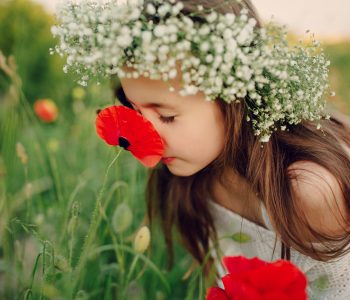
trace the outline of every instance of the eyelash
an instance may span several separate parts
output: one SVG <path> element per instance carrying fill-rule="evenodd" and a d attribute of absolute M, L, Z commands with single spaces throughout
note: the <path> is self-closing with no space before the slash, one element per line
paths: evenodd
<path fill-rule="evenodd" d="M 166 116 L 168 117 L 160 115 L 159 114 L 159 118 L 161 122 L 166 123 L 170 123 L 174 122 L 175 118 L 175 116 Z M 142 113 L 138 110 L 134 108 L 133 109 L 135 110 L 141 114 Z"/>
<path fill-rule="evenodd" d="M 171 116 L 167 117 L 160 115 L 159 116 L 159 120 L 160 118 L 161 122 L 166 123 L 170 123 L 174 122 L 175 116 Z"/>

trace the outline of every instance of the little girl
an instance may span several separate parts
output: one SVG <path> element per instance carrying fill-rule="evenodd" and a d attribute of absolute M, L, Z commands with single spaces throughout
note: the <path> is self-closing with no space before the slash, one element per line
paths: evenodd
<path fill-rule="evenodd" d="M 116 95 L 122 104 L 136 110 L 152 123 L 164 143 L 164 155 L 160 164 L 150 172 L 147 191 L 148 214 L 151 222 L 157 217 L 161 219 L 169 254 L 172 259 L 172 228 L 176 226 L 186 248 L 200 264 L 213 246 L 217 246 L 206 266 L 206 275 L 214 265 L 223 276 L 220 257 L 234 255 L 257 256 L 266 261 L 282 258 L 290 260 L 307 275 L 309 299 L 350 299 L 350 127 L 348 119 L 335 111 L 327 117 L 321 117 L 320 100 L 327 82 L 325 74 L 328 65 L 322 56 L 310 55 L 303 49 L 295 56 L 286 50 L 280 36 L 270 37 L 269 29 L 253 33 L 263 27 L 250 1 L 199 0 L 195 1 L 137 1 L 143 9 L 128 10 L 131 6 L 114 8 L 106 5 L 99 15 L 97 6 L 92 6 L 100 22 L 95 31 L 71 26 L 69 30 L 86 31 L 86 36 L 78 41 L 79 46 L 73 51 L 63 47 L 62 52 L 69 52 L 70 65 L 80 57 L 87 58 L 81 64 L 94 73 L 100 72 L 103 65 L 107 65 L 106 73 L 119 75 L 121 85 L 116 91 Z M 83 22 L 84 9 L 89 6 L 83 4 L 75 13 L 74 18 Z M 181 23 L 170 19 L 180 13 L 186 16 Z M 118 21 L 120 26 L 111 25 L 111 14 Z M 108 36 L 113 30 L 120 35 L 113 40 Z M 87 46 L 89 34 L 96 39 Z M 182 90 L 183 84 L 196 82 Z M 267 47 L 276 42 L 275 48 Z M 219 20 L 225 15 L 225 23 Z M 103 22 L 110 25 L 103 28 Z M 193 57 L 186 55 L 196 53 Z"/>

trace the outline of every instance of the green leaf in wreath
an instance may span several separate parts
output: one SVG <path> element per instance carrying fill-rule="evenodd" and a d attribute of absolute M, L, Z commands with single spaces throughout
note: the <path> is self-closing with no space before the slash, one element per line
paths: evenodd
<path fill-rule="evenodd" d="M 251 236 L 243 232 L 237 232 L 232 235 L 232 239 L 236 242 L 241 243 L 247 243 L 251 241 Z"/>
<path fill-rule="evenodd" d="M 328 275 L 324 274 L 325 275 L 322 275 L 312 282 L 312 285 L 316 288 L 320 290 L 327 289 L 329 285 L 329 280 Z"/>

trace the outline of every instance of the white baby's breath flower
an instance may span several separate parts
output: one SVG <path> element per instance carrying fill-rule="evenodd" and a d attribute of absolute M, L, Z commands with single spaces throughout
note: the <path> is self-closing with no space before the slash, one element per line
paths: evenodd
<path fill-rule="evenodd" d="M 177 2 L 175 5 L 175 6 L 179 11 L 183 9 L 184 8 L 184 4 L 181 2 Z"/>
<path fill-rule="evenodd" d="M 189 95 L 193 95 L 197 93 L 198 91 L 198 87 L 197 87 L 193 85 L 189 85 L 191 86 L 186 86 L 185 89 L 187 94 Z"/>
<path fill-rule="evenodd" d="M 149 3 L 148 3 L 146 7 L 146 10 L 148 14 L 153 15 L 156 13 L 156 10 L 153 4 Z"/>
<path fill-rule="evenodd" d="M 217 13 L 213 11 L 206 17 L 206 18 L 209 23 L 213 23 L 217 18 Z"/>
<path fill-rule="evenodd" d="M 235 50 L 237 47 L 237 42 L 236 40 L 231 38 L 232 39 L 228 39 L 226 42 L 227 44 L 227 48 L 230 49 L 230 52 L 235 51 Z"/>
<path fill-rule="evenodd" d="M 209 50 L 210 46 L 208 42 L 207 41 L 203 42 L 200 46 L 200 50 L 204 52 L 207 52 Z"/>
<path fill-rule="evenodd" d="M 131 44 L 132 40 L 131 36 L 125 35 L 121 36 L 118 36 L 117 38 L 117 42 L 118 46 L 123 47 L 127 47 Z"/>
<path fill-rule="evenodd" d="M 143 33 L 142 31 L 142 39 L 144 44 L 149 44 L 151 42 L 152 38 L 152 33 L 148 31 L 144 31 Z"/>
<path fill-rule="evenodd" d="M 60 39 L 60 44 L 49 50 L 51 54 L 55 52 L 67 59 L 63 71 L 74 70 L 80 75 L 80 84 L 86 85 L 90 77 L 116 74 L 120 77 L 137 78 L 142 74 L 151 79 L 169 80 L 177 76 L 175 61 L 181 61 L 183 68 L 184 89 L 181 94 L 190 94 L 201 90 L 208 101 L 221 97 L 224 101 L 232 102 L 248 95 L 251 100 L 248 104 L 248 109 L 251 115 L 250 119 L 254 132 L 262 142 L 267 142 L 277 126 L 282 129 L 288 124 L 297 124 L 303 120 L 317 121 L 323 117 L 325 104 L 323 96 L 328 89 L 328 72 L 329 62 L 325 57 L 317 40 L 305 46 L 301 44 L 289 48 L 285 27 L 270 25 L 261 28 L 257 28 L 255 19 L 248 17 L 248 9 L 242 9 L 240 15 L 229 13 L 224 15 L 212 10 L 205 14 L 206 23 L 198 23 L 181 13 L 184 3 L 173 0 L 157 1 L 158 13 L 155 5 L 148 3 L 144 8 L 144 1 L 136 0 L 115 5 L 114 1 L 108 1 L 104 4 L 78 4 L 66 3 L 56 15 L 60 24 L 51 28 L 52 34 Z M 124 74 L 121 68 L 125 64 L 134 68 L 135 72 Z M 144 17 L 144 13 L 157 18 L 157 23 Z M 198 11 L 205 11 L 200 6 Z"/>
<path fill-rule="evenodd" d="M 207 36 L 210 32 L 210 27 L 206 25 L 204 25 L 199 29 L 198 33 L 203 36 Z"/>
<path fill-rule="evenodd" d="M 58 27 L 56 26 L 52 26 L 51 28 L 51 32 L 53 35 L 54 36 L 58 35 L 58 34 L 60 31 Z"/>
<path fill-rule="evenodd" d="M 136 27 L 135 26 L 132 30 L 132 35 L 135 37 L 137 37 L 141 35 L 141 31 L 140 28 Z"/>
<path fill-rule="evenodd" d="M 159 49 L 159 53 L 165 54 L 169 52 L 170 49 L 169 48 L 167 45 L 162 45 Z"/>
<path fill-rule="evenodd" d="M 215 45 L 215 52 L 218 54 L 220 54 L 224 52 L 224 47 L 223 43 L 219 42 Z"/>
<path fill-rule="evenodd" d="M 246 44 L 250 37 L 250 30 L 249 32 L 248 28 L 244 28 L 240 33 L 237 38 L 237 40 L 238 44 L 242 45 Z"/>
<path fill-rule="evenodd" d="M 171 12 L 171 6 L 167 3 L 166 3 L 162 5 L 158 8 L 158 13 L 160 17 L 164 17 L 166 14 Z"/>
<path fill-rule="evenodd" d="M 225 39 L 229 39 L 232 38 L 233 33 L 231 29 L 230 28 L 226 28 L 224 31 L 223 36 Z"/>
<path fill-rule="evenodd" d="M 234 22 L 236 17 L 233 13 L 226 13 L 225 16 L 226 25 L 230 26 L 233 25 Z"/>
<path fill-rule="evenodd" d="M 214 56 L 210 54 L 208 55 L 207 55 L 205 59 L 207 63 L 209 63 L 213 62 L 214 57 L 212 57 Z"/>
<path fill-rule="evenodd" d="M 161 37 L 167 33 L 167 27 L 164 25 L 157 25 L 154 30 L 154 35 L 157 37 Z"/>
<path fill-rule="evenodd" d="M 224 23 L 220 22 L 216 25 L 216 29 L 218 32 L 222 32 L 226 27 L 226 25 Z"/>

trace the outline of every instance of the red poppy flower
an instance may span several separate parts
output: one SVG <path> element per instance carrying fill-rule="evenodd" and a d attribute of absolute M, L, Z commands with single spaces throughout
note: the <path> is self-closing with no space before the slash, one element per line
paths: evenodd
<path fill-rule="evenodd" d="M 208 289 L 206 297 L 207 300 L 230 300 L 229 298 L 223 289 L 217 287 L 213 287 L 209 289 Z"/>
<path fill-rule="evenodd" d="M 39 118 L 43 121 L 47 123 L 48 123 L 52 122 L 56 120 L 58 115 L 58 109 L 55 103 L 50 99 L 39 99 L 41 100 L 36 100 L 34 103 L 34 111 Z"/>
<path fill-rule="evenodd" d="M 151 123 L 135 110 L 122 106 L 110 106 L 100 111 L 96 119 L 96 129 L 97 133 L 107 144 L 115 146 L 120 146 L 129 151 L 144 165 L 147 167 L 154 167 L 159 162 L 162 157 L 164 150 L 163 142 L 159 135 Z"/>
<path fill-rule="evenodd" d="M 207 291 L 206 300 L 296 300 L 303 300 L 307 299 L 307 295 L 306 291 L 307 281 L 305 274 L 289 261 L 285 260 L 278 260 L 272 263 L 269 263 L 256 258 L 249 259 L 242 256 L 224 257 L 222 261 L 229 273 L 222 278 L 224 289 L 216 288 L 209 288 Z"/>

